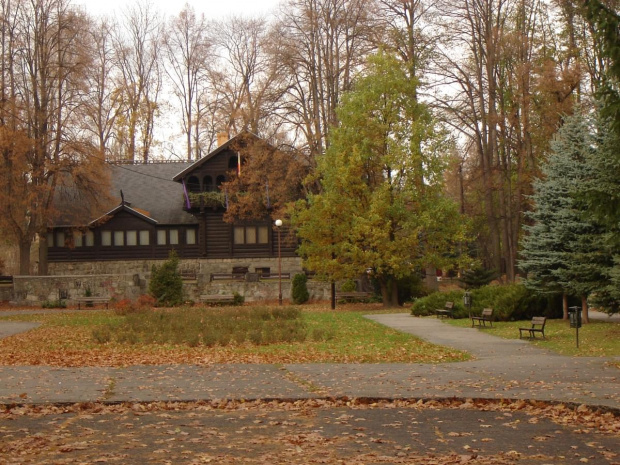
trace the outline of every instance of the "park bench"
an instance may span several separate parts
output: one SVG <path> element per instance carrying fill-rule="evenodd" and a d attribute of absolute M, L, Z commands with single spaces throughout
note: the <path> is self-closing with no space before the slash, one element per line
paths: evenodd
<path fill-rule="evenodd" d="M 336 300 L 353 301 L 351 300 L 365 299 L 369 297 L 371 293 L 359 291 L 353 291 L 349 292 L 337 291 L 336 294 Z"/>
<path fill-rule="evenodd" d="M 545 338 L 544 330 L 546 322 L 546 317 L 533 317 L 531 321 L 531 328 L 519 328 L 520 336 L 520 340 L 523 336 L 523 332 L 527 332 L 529 339 L 536 339 L 536 333 L 541 333 L 544 340 Z"/>
<path fill-rule="evenodd" d="M 444 318 L 448 317 L 453 318 L 453 316 L 454 302 L 446 302 L 445 307 L 442 309 L 436 309 L 435 312 L 436 316 L 437 314 L 437 318 L 441 318 L 440 317 Z"/>
<path fill-rule="evenodd" d="M 92 306 L 96 304 L 105 304 L 107 310 L 109 306 L 110 297 L 92 296 L 84 296 L 82 297 L 76 297 L 75 300 L 78 304 L 78 309 L 81 309 L 81 304 L 84 303 L 88 306 Z"/>
<path fill-rule="evenodd" d="M 245 273 L 241 274 L 242 273 L 211 273 L 210 276 L 210 281 L 230 280 L 237 281 L 244 281 L 245 279 Z"/>
<path fill-rule="evenodd" d="M 282 280 L 290 280 L 290 273 L 283 273 L 279 274 L 275 273 L 270 273 L 268 274 L 260 274 L 259 276 L 259 280 L 262 281 L 276 281 L 281 279 Z"/>
<path fill-rule="evenodd" d="M 211 295 L 205 295 L 200 295 L 200 301 L 204 303 L 211 304 L 233 304 L 235 299 L 234 295 L 215 294 Z"/>
<path fill-rule="evenodd" d="M 489 322 L 492 328 L 492 323 L 493 319 L 492 317 L 493 313 L 493 309 L 489 308 L 482 309 L 481 316 L 471 316 L 472 324 L 473 328 L 476 323 L 479 327 L 483 326 L 486 327 L 486 322 Z"/>

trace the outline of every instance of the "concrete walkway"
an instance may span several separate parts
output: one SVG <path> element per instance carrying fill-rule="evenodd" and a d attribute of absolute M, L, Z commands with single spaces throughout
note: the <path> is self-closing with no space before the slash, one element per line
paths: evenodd
<path fill-rule="evenodd" d="M 581 403 L 620 409 L 620 370 L 603 358 L 577 358 L 555 355 L 535 347 L 526 341 L 501 339 L 476 329 L 454 327 L 433 318 L 418 318 L 405 314 L 382 314 L 367 317 L 377 322 L 440 344 L 469 351 L 477 358 L 468 362 L 444 364 L 307 364 L 270 365 L 228 364 L 204 366 L 183 365 L 155 366 L 60 368 L 37 366 L 16 367 L 0 366 L 0 403 L 52 403 L 57 402 L 206 400 L 229 399 L 295 399 L 319 397 L 428 398 L 435 397 L 533 399 Z M 14 326 L 12 330 L 3 329 L 1 334 L 18 329 Z M 8 322 L 0 322 L 1 329 Z"/>

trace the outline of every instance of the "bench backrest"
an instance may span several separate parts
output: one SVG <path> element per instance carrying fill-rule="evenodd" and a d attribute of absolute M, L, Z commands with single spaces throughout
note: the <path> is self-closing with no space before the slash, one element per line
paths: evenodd
<path fill-rule="evenodd" d="M 544 326 L 546 322 L 546 317 L 533 317 L 531 322 L 532 326 L 532 327 L 539 326 Z"/>
<path fill-rule="evenodd" d="M 452 310 L 454 306 L 454 302 L 446 302 L 445 307 L 445 309 Z"/>
<path fill-rule="evenodd" d="M 492 316 L 493 313 L 493 309 L 489 308 L 485 308 L 484 310 L 483 308 L 481 315 L 484 317 Z"/>

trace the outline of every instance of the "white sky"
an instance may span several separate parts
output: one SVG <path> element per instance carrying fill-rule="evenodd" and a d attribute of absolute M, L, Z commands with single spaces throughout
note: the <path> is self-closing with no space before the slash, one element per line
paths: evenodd
<path fill-rule="evenodd" d="M 264 15 L 269 15 L 275 8 L 280 0 L 158 0 L 150 0 L 150 2 L 159 11 L 168 17 L 178 14 L 183 8 L 186 3 L 191 4 L 197 13 L 204 13 L 207 19 L 221 19 L 232 15 L 241 16 L 252 17 Z M 84 6 L 88 12 L 94 15 L 106 15 L 114 17 L 126 7 L 138 2 L 138 0 L 73 0 L 74 4 Z"/>

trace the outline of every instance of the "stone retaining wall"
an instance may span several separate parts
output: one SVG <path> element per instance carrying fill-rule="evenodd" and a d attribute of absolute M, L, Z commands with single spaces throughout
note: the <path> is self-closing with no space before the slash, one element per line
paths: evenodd
<path fill-rule="evenodd" d="M 118 300 L 125 299 L 136 300 L 140 295 L 147 294 L 152 264 L 160 265 L 165 260 L 139 261 L 71 263 L 55 263 L 50 265 L 51 276 L 15 276 L 12 292 L 5 292 L 0 298 L 11 301 L 18 305 L 39 305 L 43 302 L 64 299 L 70 305 L 75 304 L 75 298 L 84 296 L 88 293 L 93 296 L 109 297 Z M 246 302 L 273 301 L 278 299 L 279 287 L 278 280 L 253 282 L 223 281 L 210 282 L 210 273 L 231 273 L 232 267 L 247 266 L 252 273 L 257 268 L 270 268 L 272 273 L 277 273 L 277 259 L 262 259 L 250 262 L 246 261 L 225 259 L 227 260 L 180 260 L 179 270 L 195 271 L 196 279 L 184 281 L 184 295 L 187 300 L 198 302 L 202 294 L 232 294 L 236 292 L 245 297 Z M 329 284 L 311 280 L 307 286 L 312 300 L 329 300 Z M 300 260 L 296 258 L 282 258 L 282 273 L 290 273 L 291 277 L 301 272 Z M 291 293 L 291 280 L 282 280 L 282 294 L 284 300 L 289 300 Z"/>

